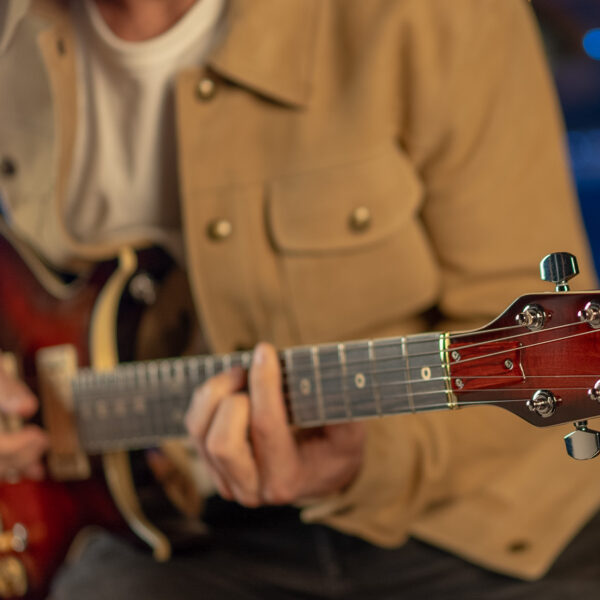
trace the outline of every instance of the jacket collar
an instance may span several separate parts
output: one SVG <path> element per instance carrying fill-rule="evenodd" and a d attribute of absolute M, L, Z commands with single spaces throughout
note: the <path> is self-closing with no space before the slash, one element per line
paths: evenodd
<path fill-rule="evenodd" d="M 225 35 L 223 43 L 217 48 L 209 62 L 209 66 L 222 76 L 236 83 L 247 86 L 278 101 L 299 106 L 307 105 L 311 91 L 314 57 L 317 40 L 317 31 L 322 0 L 229 0 L 225 22 Z"/>
<path fill-rule="evenodd" d="M 310 98 L 319 13 L 323 0 L 228 0 L 224 25 L 224 40 L 216 49 L 209 61 L 209 66 L 226 79 L 248 87 L 275 100 L 298 106 L 305 106 Z M 25 15 L 31 0 L 5 0 L 0 7 L 0 52 L 7 46 L 19 21 Z M 64 0 L 37 0 L 34 4 L 37 9 L 56 23 L 65 19 Z"/>

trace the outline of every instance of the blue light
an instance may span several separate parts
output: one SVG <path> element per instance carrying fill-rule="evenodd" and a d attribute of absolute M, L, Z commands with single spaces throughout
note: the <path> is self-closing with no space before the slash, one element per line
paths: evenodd
<path fill-rule="evenodd" d="M 593 59 L 600 60 L 600 28 L 595 28 L 586 32 L 583 38 L 583 47 L 587 55 Z"/>

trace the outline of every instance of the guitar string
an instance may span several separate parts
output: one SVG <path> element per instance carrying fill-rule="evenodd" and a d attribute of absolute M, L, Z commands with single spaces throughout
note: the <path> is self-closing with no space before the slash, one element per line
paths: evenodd
<path fill-rule="evenodd" d="M 473 362 L 504 354 L 511 353 L 542 345 L 550 344 L 575 338 L 595 333 L 600 333 L 600 330 L 593 329 L 587 331 L 574 334 L 568 336 L 556 337 L 528 344 L 515 348 L 509 348 L 476 356 L 465 358 L 449 363 L 440 362 L 439 365 L 419 365 L 404 367 L 401 369 L 375 369 L 374 374 L 381 374 L 403 370 L 421 369 L 425 366 L 446 368 L 453 367 L 469 362 Z M 283 372 L 282 377 L 284 383 L 293 377 L 302 379 L 301 374 L 304 373 L 312 377 L 314 373 L 314 367 L 311 365 L 302 366 L 294 365 L 293 373 Z M 447 354 L 447 351 L 439 351 L 425 353 L 418 355 L 411 355 L 407 356 L 399 355 L 386 359 L 385 358 L 375 359 L 375 363 L 386 362 L 390 360 L 404 360 L 407 358 L 410 360 L 417 356 L 423 357 L 428 356 L 435 357 L 439 357 L 442 352 Z M 357 364 L 368 366 L 373 364 L 372 360 L 368 359 L 354 362 Z M 321 378 L 321 382 L 336 379 L 338 378 L 334 376 L 330 377 L 326 376 Z M 335 363 L 328 363 L 333 369 Z M 321 370 L 327 367 L 327 362 Z M 516 377 L 514 376 L 506 375 L 506 377 Z"/>
<path fill-rule="evenodd" d="M 115 382 L 132 381 L 133 374 L 133 384 L 139 384 L 139 373 L 133 371 L 141 365 L 145 367 L 141 375 L 144 383 L 155 385 L 163 380 L 159 373 L 161 363 L 168 364 L 170 360 L 180 361 L 185 368 L 186 360 L 197 361 L 203 357 L 182 357 L 177 359 L 161 359 L 154 361 L 141 361 L 137 363 L 123 363 L 111 372 L 96 372 L 89 368 L 81 369 L 73 379 L 73 385 L 104 385 Z M 408 359 L 412 360 L 429 356 L 438 358 L 442 352 L 447 353 L 451 351 L 472 347 L 479 347 L 483 344 L 471 344 L 449 350 L 439 350 L 412 354 L 408 356 L 401 354 L 370 359 L 347 360 L 345 366 L 369 365 Z M 506 353 L 516 352 L 536 345 L 569 339 L 577 336 L 600 332 L 600 329 L 592 329 L 569 336 L 554 338 L 540 342 L 513 348 L 503 349 L 497 352 L 459 359 L 450 363 L 440 363 L 441 368 L 484 359 L 493 356 Z M 580 322 L 574 322 L 539 331 L 524 332 L 516 336 L 511 336 L 485 342 L 490 344 L 511 339 L 515 340 L 535 334 L 539 336 L 556 330 L 581 324 Z M 293 368 L 294 374 L 289 373 L 283 368 L 282 377 L 285 383 L 286 377 L 294 376 L 300 371 L 314 373 L 314 364 L 299 365 L 296 363 Z M 325 361 L 320 361 L 319 368 L 320 373 L 329 368 L 337 369 L 341 366 L 341 362 Z M 415 343 L 436 343 L 435 338 L 429 340 Z M 198 385 L 203 384 L 202 377 L 198 377 Z M 422 368 L 422 366 L 408 366 L 412 369 Z M 217 364 L 214 372 L 220 372 Z M 375 373 L 384 373 L 388 371 L 380 370 Z M 151 369 L 156 373 L 150 374 Z M 166 381 L 173 382 L 172 378 Z M 325 376 L 322 380 L 329 379 Z"/>
<path fill-rule="evenodd" d="M 596 330 L 591 330 L 569 336 L 565 336 L 561 338 L 553 338 L 549 340 L 545 340 L 521 347 L 525 348 L 547 344 L 568 339 L 570 339 L 596 332 Z M 405 399 L 404 398 L 434 394 L 437 394 L 445 392 L 445 390 L 431 390 L 433 391 L 421 392 L 414 392 L 410 394 L 405 393 L 396 395 L 392 397 L 385 398 L 386 401 L 393 400 L 399 398 Z M 446 404 L 431 404 L 429 405 L 423 405 L 419 407 L 422 410 L 432 409 L 438 406 L 441 408 L 448 405 Z M 497 404 L 507 402 L 512 402 L 515 400 L 495 400 L 490 402 L 476 402 L 473 404 Z M 328 399 L 330 400 L 334 397 L 341 397 L 345 400 L 350 392 L 351 394 L 353 390 L 347 390 L 345 394 L 328 395 Z M 506 389 L 497 390 L 485 389 L 479 389 L 478 393 L 489 393 L 506 392 Z M 476 359 L 484 358 L 486 356 L 491 356 L 504 353 L 512 350 L 505 350 L 493 353 L 479 357 L 472 357 Z M 557 389 L 575 391 L 587 389 L 586 387 L 582 388 L 559 388 Z M 412 382 L 414 383 L 426 384 L 429 380 L 425 381 L 421 380 L 417 380 Z M 449 379 L 446 377 L 444 378 L 435 378 L 440 380 Z M 532 390 L 536 388 L 524 388 L 528 390 Z M 459 405 L 463 405 L 466 403 L 461 401 Z M 299 407 L 295 406 L 292 408 L 298 410 Z M 387 385 L 394 385 L 390 382 L 387 382 Z M 561 377 L 558 375 L 554 375 L 551 377 Z M 405 381 L 395 383 L 407 383 L 409 383 Z M 456 379 L 459 377 L 449 378 L 452 379 Z M 513 378 L 510 376 L 506 376 L 504 377 Z M 377 374 L 377 370 L 373 373 Z M 567 375 L 562 376 L 567 378 Z M 471 377 L 474 379 L 477 377 Z"/>
<path fill-rule="evenodd" d="M 138 418 L 149 418 L 156 419 L 157 407 L 160 413 L 158 423 L 150 423 L 150 429 L 155 430 L 163 425 L 165 420 L 164 411 L 170 408 L 177 410 L 186 409 L 191 395 L 191 388 L 190 395 L 183 399 L 183 406 L 164 403 L 164 399 L 159 396 L 149 399 L 156 403 L 152 410 L 147 410 L 149 405 L 145 405 L 145 412 L 133 415 Z M 356 392 L 362 390 L 348 389 L 344 391 L 335 393 L 325 392 L 329 409 L 337 400 L 339 405 L 345 405 L 348 400 L 355 407 L 359 404 L 376 405 L 373 398 L 356 398 Z M 446 389 L 435 389 L 437 390 L 417 391 L 410 393 L 405 391 L 397 394 L 387 394 L 382 397 L 382 402 L 387 403 L 397 400 L 427 396 L 435 394 L 446 393 Z M 374 384 L 372 388 L 382 390 L 386 388 L 390 389 L 395 386 L 409 384 L 425 384 L 444 381 L 449 379 L 442 377 L 426 381 L 420 380 L 402 380 L 382 382 Z M 305 396 L 293 399 L 288 395 L 288 400 L 296 410 L 308 407 L 312 408 L 316 407 L 316 400 L 314 396 Z M 481 388 L 460 390 L 462 394 L 476 393 L 480 395 L 492 393 L 508 393 L 508 388 Z M 78 415 L 88 423 L 100 418 L 100 424 L 105 424 L 106 420 L 92 410 L 88 415 L 77 410 Z M 573 392 L 590 390 L 589 386 L 580 387 L 572 386 L 552 387 L 553 391 L 566 391 Z M 482 400 L 473 403 L 486 404 L 495 404 L 505 402 L 509 400 Z M 127 420 L 131 418 L 131 414 L 126 411 L 116 415 L 119 420 Z M 519 391 L 536 391 L 538 387 L 518 387 Z M 587 377 L 584 375 L 568 376 L 555 375 L 551 376 L 556 379 L 568 377 Z M 422 410 L 429 409 L 432 405 L 425 404 L 417 407 Z M 106 418 L 109 407 L 105 405 L 102 409 Z M 533 376 L 526 379 L 543 378 L 545 376 Z M 459 405 L 465 404 L 464 400 L 459 400 Z M 115 420 L 115 415 L 110 415 L 113 420 Z M 499 379 L 490 376 L 489 379 Z M 592 373 L 591 377 L 598 377 Z M 120 398 L 122 402 L 127 398 Z M 480 379 L 475 376 L 471 379 Z"/>
<path fill-rule="evenodd" d="M 433 351 L 424 352 L 407 355 L 399 354 L 391 356 L 375 357 L 375 362 L 382 362 L 400 359 L 411 359 L 432 356 L 439 356 L 442 352 L 446 353 L 473 348 L 478 348 L 485 344 L 494 344 L 500 342 L 512 340 L 520 340 L 521 338 L 553 332 L 560 329 L 581 325 L 581 320 L 541 330 L 523 332 L 516 335 L 503 337 L 486 341 L 482 343 L 474 343 L 461 346 L 453 346 L 445 350 L 437 349 Z M 441 334 L 432 334 L 431 339 L 413 340 L 409 338 L 398 338 L 394 344 L 390 343 L 384 346 L 378 343 L 374 347 L 376 352 L 379 348 L 390 347 L 401 347 L 404 341 L 407 346 L 419 344 L 438 344 Z M 372 359 L 355 359 L 345 361 L 346 366 L 351 366 L 371 363 Z M 325 361 L 319 360 L 319 366 L 321 370 L 329 366 L 334 367 L 340 365 L 339 361 Z M 457 364 L 478 358 L 484 358 L 492 354 L 466 359 L 461 358 L 449 364 Z M 520 350 L 529 346 L 522 346 L 503 350 L 502 352 L 511 352 Z M 306 370 L 314 369 L 313 363 L 306 363 Z M 326 345 L 337 351 L 339 344 Z M 343 344 L 347 352 L 349 344 Z M 600 331 L 593 329 L 588 332 Z M 359 349 L 364 351 L 367 347 Z M 298 368 L 296 362 L 294 369 Z M 312 347 L 307 346 L 307 351 Z M 368 342 L 360 342 L 365 344 Z"/>
<path fill-rule="evenodd" d="M 400 398 L 404 398 L 434 394 L 444 393 L 446 390 L 432 390 L 434 391 L 405 393 L 387 397 L 383 400 L 388 401 Z M 420 379 L 416 380 L 401 380 L 390 382 L 386 382 L 374 383 L 380 388 L 387 386 L 412 383 L 425 385 L 431 382 L 432 379 L 427 380 Z M 327 393 L 327 397 L 330 401 L 334 398 L 346 398 L 349 394 L 356 393 L 356 390 L 348 389 L 344 393 L 336 394 Z M 500 392 L 507 392 L 505 388 L 499 390 L 489 389 L 465 390 L 461 393 L 465 393 L 476 391 L 479 393 Z M 554 378 L 579 377 L 586 377 L 582 374 L 572 375 L 555 375 L 549 376 Z M 434 378 L 435 381 L 444 381 L 460 379 L 460 377 L 450 377 Z M 507 375 L 495 377 L 493 376 L 483 376 L 492 379 L 498 379 L 505 378 L 512 379 L 516 376 Z M 554 338 L 554 339 L 536 343 L 531 345 L 540 345 L 554 342 L 562 338 Z M 581 388 L 571 387 L 558 389 L 576 391 L 590 388 L 585 387 Z M 595 331 L 588 331 L 568 337 L 577 337 Z M 481 377 L 473 376 L 465 376 L 461 379 L 478 379 Z M 528 376 L 531 378 L 542 378 L 546 376 L 541 375 L 539 376 Z M 296 402 L 310 399 L 302 398 L 294 400 Z M 380 375 L 382 371 L 374 371 L 374 375 Z M 536 388 L 518 388 L 522 389 L 532 390 Z M 598 376 L 594 374 L 589 375 L 593 377 Z M 335 378 L 336 382 L 340 378 Z M 191 396 L 191 388 L 189 393 Z M 456 391 L 461 392 L 461 390 Z"/>
<path fill-rule="evenodd" d="M 120 447 L 149 447 L 162 439 L 187 435 L 182 421 L 170 424 L 169 428 L 165 429 L 165 422 L 160 423 L 164 427 L 154 428 L 141 432 L 137 430 L 133 432 L 117 432 L 114 428 L 109 431 L 99 431 L 98 421 L 91 423 L 96 426 L 91 432 L 89 427 L 80 431 L 80 442 L 85 449 L 102 450 Z M 408 414 L 415 412 L 408 405 L 398 410 L 390 410 L 379 413 L 372 411 L 367 414 L 354 414 L 332 417 L 325 417 L 325 419 L 307 419 L 303 422 L 302 418 L 298 418 L 290 424 L 300 426 L 314 426 L 320 424 L 329 424 L 337 422 L 349 422 L 355 420 L 362 420 L 372 417 Z M 515 398 L 499 400 L 487 401 L 461 401 L 458 407 L 482 405 L 494 406 L 518 403 L 525 404 L 530 398 Z M 449 408 L 448 402 L 436 402 L 420 406 L 416 412 L 431 410 L 440 410 Z M 106 428 L 107 422 L 101 425 Z M 570 418 L 565 423 L 574 419 Z M 104 434 L 98 437 L 98 433 Z"/>
<path fill-rule="evenodd" d="M 185 365 L 190 362 L 195 361 L 210 360 L 215 362 L 222 361 L 225 356 L 230 357 L 230 361 L 235 361 L 235 357 L 242 357 L 246 352 L 212 356 L 207 355 L 189 356 L 142 361 L 126 362 L 119 365 L 111 372 L 96 372 L 90 367 L 81 368 L 74 377 L 75 381 L 91 378 L 107 380 L 118 376 L 126 371 L 141 367 L 148 369 L 152 365 L 164 364 L 168 365 L 179 362 Z M 441 334 L 432 333 L 430 339 L 412 340 L 408 337 L 383 338 L 375 341 L 377 349 L 396 347 L 404 342 L 410 345 L 434 342 Z M 513 336 L 508 336 L 486 341 L 482 343 L 493 343 L 546 333 L 560 329 L 583 324 L 582 320 L 560 325 L 537 331 L 526 331 Z M 453 340 L 464 337 L 480 336 L 523 327 L 522 325 L 513 325 L 494 329 L 449 334 Z M 454 347 L 450 350 L 462 350 L 481 346 L 481 343 L 472 343 Z M 342 344 L 347 348 L 352 344 L 367 344 L 370 340 L 361 340 L 353 342 L 346 342 Z M 409 358 L 440 354 L 436 352 L 416 353 Z M 340 343 L 320 344 L 318 347 L 329 347 L 336 350 Z M 358 364 L 368 362 L 358 359 L 354 361 L 348 361 L 346 365 Z M 304 348 L 309 352 L 313 346 L 295 347 L 294 351 Z M 377 360 L 392 360 L 398 357 L 382 357 Z M 335 362 L 323 362 L 321 366 L 335 365 Z M 219 368 L 217 363 L 214 368 Z M 251 354 L 251 350 L 246 353 Z"/>
<path fill-rule="evenodd" d="M 598 330 L 589 330 L 589 331 L 577 333 L 570 336 L 565 336 L 558 338 L 554 338 L 537 342 L 521 347 L 521 349 L 553 343 L 570 339 L 596 332 Z M 465 359 L 460 362 L 465 362 L 473 360 L 480 360 L 484 358 L 513 351 L 512 349 L 508 349 L 477 357 L 473 357 L 469 359 Z M 412 396 L 424 395 L 420 391 L 412 394 Z M 479 392 L 488 392 L 497 391 L 499 390 L 491 390 L 479 390 Z M 427 383 L 426 381 L 418 380 L 417 383 Z M 425 394 L 430 393 L 440 393 L 440 391 L 433 392 L 425 392 Z M 407 397 L 409 394 L 403 394 L 399 397 Z M 431 405 L 430 407 L 424 406 L 422 409 L 434 407 Z M 575 390 L 580 389 L 587 389 L 585 388 L 571 388 Z M 503 389 L 499 391 L 507 391 Z M 559 388 L 562 389 L 569 389 L 567 388 Z M 500 402 L 499 400 L 494 403 Z M 429 353 L 433 355 L 435 353 Z"/>
<path fill-rule="evenodd" d="M 528 331 L 512 336 L 489 340 L 481 343 L 466 344 L 462 346 L 454 346 L 445 350 L 441 350 L 438 348 L 434 351 L 410 354 L 411 355 L 399 354 L 392 356 L 374 357 L 377 362 L 407 358 L 411 359 L 430 356 L 439 356 L 442 352 L 446 353 L 463 350 L 471 348 L 478 348 L 485 344 L 494 344 L 500 342 L 512 340 L 517 340 L 534 335 L 541 335 L 561 329 L 583 324 L 578 321 L 577 322 L 569 323 L 538 331 Z M 431 339 L 411 341 L 410 338 L 404 338 L 408 346 L 416 344 L 422 344 L 426 343 L 435 344 L 439 343 L 439 337 L 444 334 L 439 334 Z M 346 361 L 346 366 L 352 366 L 358 364 L 369 364 L 371 359 L 357 359 Z M 490 354 L 477 357 L 462 358 L 454 361 L 449 364 L 459 364 L 475 358 L 484 358 L 491 355 Z M 336 361 L 320 361 L 320 367 L 324 368 L 330 365 L 334 367 L 340 363 Z M 511 352 L 520 350 L 529 346 L 521 346 L 504 350 L 501 352 Z M 600 329 L 593 329 L 588 331 L 589 333 L 600 332 Z M 312 363 L 307 363 L 306 369 L 314 368 Z M 395 346 L 401 346 L 403 342 L 399 341 Z M 375 346 L 375 351 L 381 347 Z M 554 339 L 563 339 L 561 338 L 551 338 Z"/>

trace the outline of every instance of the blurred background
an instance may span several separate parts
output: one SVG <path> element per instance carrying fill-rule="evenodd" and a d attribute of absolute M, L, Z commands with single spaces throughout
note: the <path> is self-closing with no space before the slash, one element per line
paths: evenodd
<path fill-rule="evenodd" d="M 533 0 L 532 4 L 540 23 L 550 62 L 555 78 L 568 132 L 567 137 L 573 170 L 583 214 L 592 247 L 597 271 L 600 275 L 600 0 Z"/>

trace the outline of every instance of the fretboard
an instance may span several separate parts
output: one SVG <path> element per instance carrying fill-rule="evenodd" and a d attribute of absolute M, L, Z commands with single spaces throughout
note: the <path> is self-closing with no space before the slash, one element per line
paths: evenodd
<path fill-rule="evenodd" d="M 298 427 L 310 427 L 365 418 L 438 409 L 450 406 L 448 379 L 444 346 L 445 335 L 424 334 L 414 336 L 291 348 L 280 353 L 283 381 L 283 391 L 290 422 Z M 250 351 L 216 356 L 198 356 L 128 363 L 123 363 L 111 372 L 96 372 L 90 369 L 81 369 L 72 382 L 73 397 L 81 444 L 86 451 L 93 453 L 121 449 L 140 449 L 154 446 L 162 440 L 186 435 L 183 420 L 194 389 L 213 375 L 236 366 L 249 368 L 252 358 Z"/>

